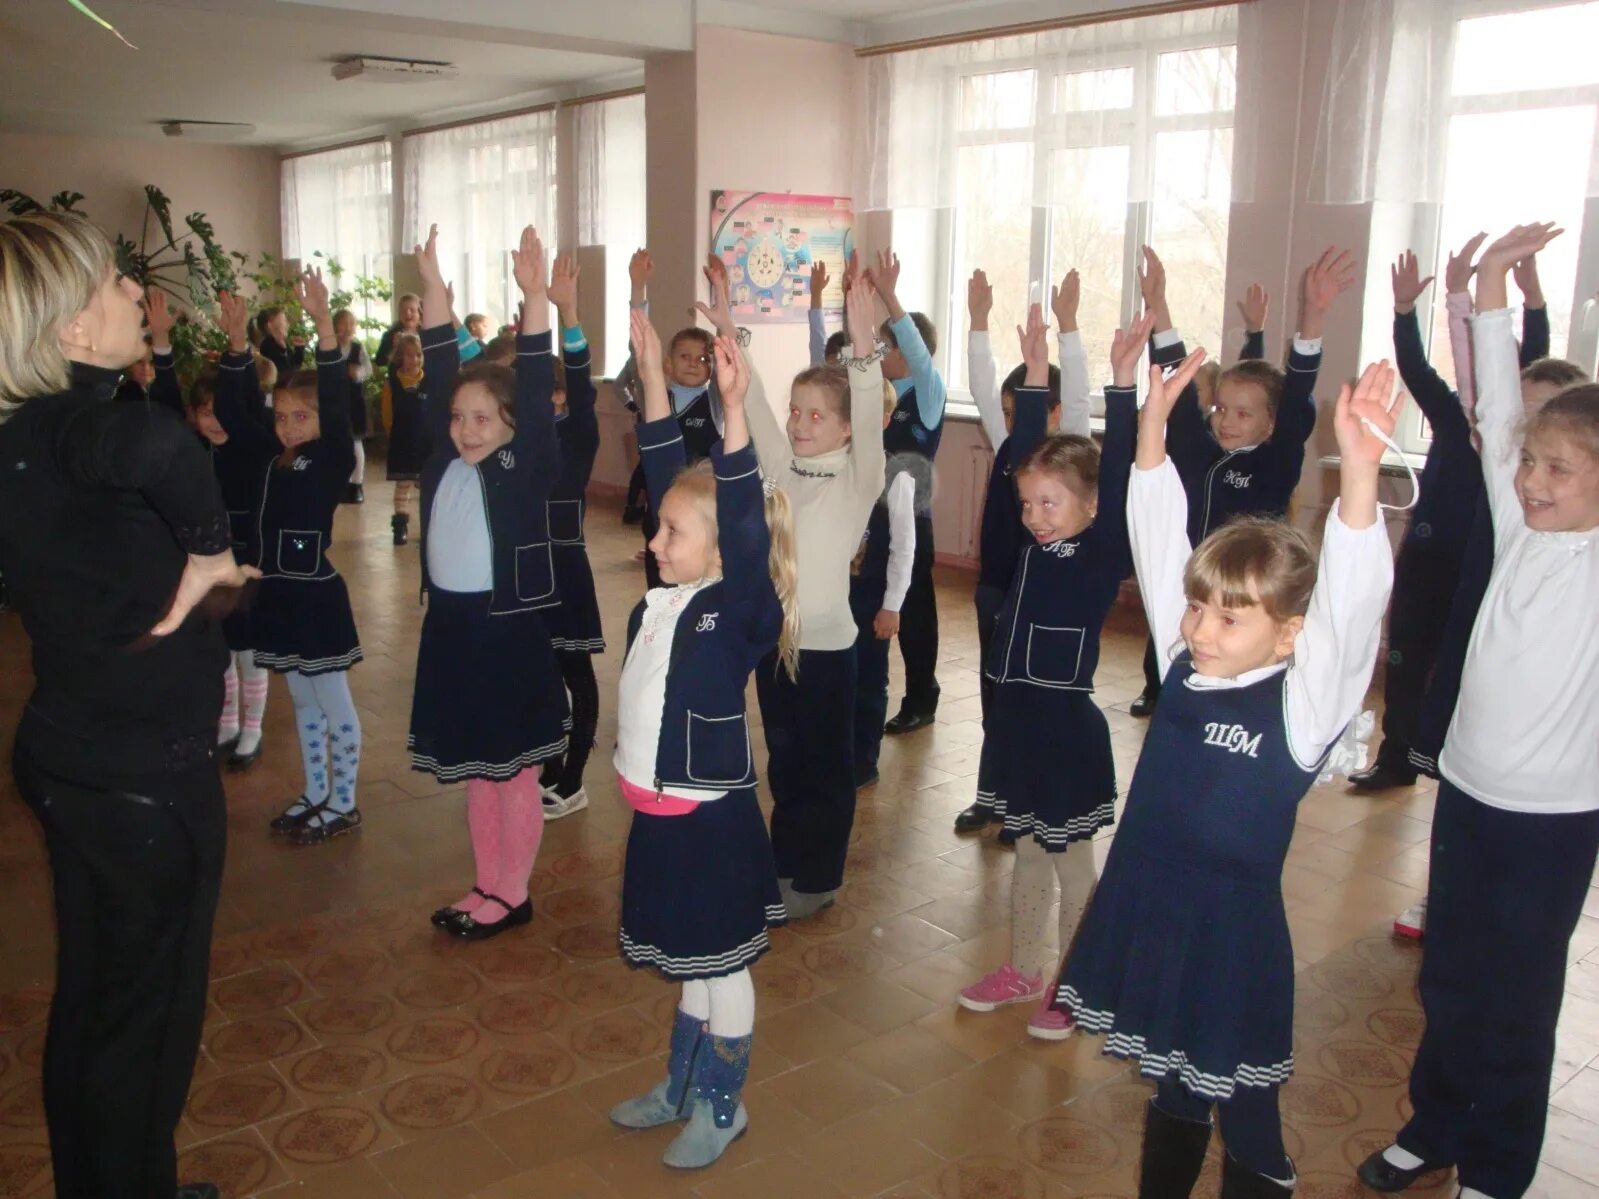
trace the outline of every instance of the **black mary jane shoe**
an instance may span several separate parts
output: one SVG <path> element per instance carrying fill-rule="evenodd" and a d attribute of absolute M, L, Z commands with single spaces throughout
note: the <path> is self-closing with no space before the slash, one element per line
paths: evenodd
<path fill-rule="evenodd" d="M 508 913 L 501 921 L 490 923 L 479 923 L 470 912 L 461 914 L 449 925 L 449 930 L 463 941 L 481 941 L 495 937 L 512 928 L 530 924 L 533 917 L 533 906 L 530 898 L 513 907 L 497 896 L 487 895 L 484 902 L 497 904 Z"/>
<path fill-rule="evenodd" d="M 240 754 L 236 750 L 230 753 L 227 759 L 226 766 L 230 772 L 238 773 L 249 770 L 262 756 L 264 742 L 258 742 L 256 746 L 249 754 Z"/>
<path fill-rule="evenodd" d="M 314 822 L 308 818 L 295 827 L 290 834 L 292 844 L 303 847 L 323 844 L 335 838 L 357 831 L 362 823 L 362 816 L 357 808 L 344 813 L 335 813 L 319 807 L 320 817 Z"/>
<path fill-rule="evenodd" d="M 215 750 L 215 755 L 219 760 L 230 756 L 236 748 L 240 740 L 240 734 L 236 734 L 229 739 L 218 743 Z"/>
<path fill-rule="evenodd" d="M 321 805 L 311 803 L 303 796 L 290 804 L 288 808 L 270 821 L 269 828 L 272 833 L 278 835 L 290 835 L 314 813 L 320 809 Z M 296 803 L 307 805 L 298 811 L 292 811 Z"/>
<path fill-rule="evenodd" d="M 963 834 L 983 831 L 994 818 L 992 806 L 975 802 L 957 814 L 954 821 L 954 831 Z"/>
<path fill-rule="evenodd" d="M 1405 1190 L 1426 1174 L 1449 1169 L 1449 1165 L 1425 1163 L 1413 1169 L 1403 1169 L 1389 1162 L 1380 1150 L 1366 1158 L 1357 1169 L 1357 1176 L 1365 1186 L 1381 1193 L 1397 1193 Z"/>
<path fill-rule="evenodd" d="M 450 931 L 455 921 L 459 918 L 469 914 L 461 909 L 447 905 L 435 910 L 430 917 L 430 922 L 437 927 L 446 931 Z M 489 893 L 476 886 L 472 886 L 471 892 L 486 900 L 490 898 Z"/>
<path fill-rule="evenodd" d="M 1131 704 L 1129 710 L 1132 716 L 1142 719 L 1152 717 L 1158 702 L 1158 693 L 1144 691 Z"/>

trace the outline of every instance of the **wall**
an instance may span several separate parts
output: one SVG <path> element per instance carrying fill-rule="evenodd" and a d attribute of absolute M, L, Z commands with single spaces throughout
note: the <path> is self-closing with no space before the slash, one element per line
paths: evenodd
<path fill-rule="evenodd" d="M 155 184 L 170 197 L 175 222 L 195 210 L 207 214 L 223 248 L 255 255 L 264 250 L 275 255 L 280 252 L 278 156 L 271 148 L 211 146 L 173 139 L 124 140 L 0 133 L 0 186 L 21 190 L 43 202 L 60 190 L 77 190 L 86 196 L 80 206 L 108 231 L 138 239 L 145 211 L 144 184 Z"/>

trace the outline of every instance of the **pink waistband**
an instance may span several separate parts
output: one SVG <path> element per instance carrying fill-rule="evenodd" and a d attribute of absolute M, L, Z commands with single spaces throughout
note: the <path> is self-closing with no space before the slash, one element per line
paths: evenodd
<path fill-rule="evenodd" d="M 663 795 L 650 789 L 633 784 L 619 774 L 618 783 L 622 796 L 636 812 L 651 816 L 678 816 L 693 813 L 699 805 L 698 801 Z"/>

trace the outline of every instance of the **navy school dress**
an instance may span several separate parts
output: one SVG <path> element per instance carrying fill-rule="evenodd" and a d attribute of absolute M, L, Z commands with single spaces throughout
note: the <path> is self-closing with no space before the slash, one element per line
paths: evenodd
<path fill-rule="evenodd" d="M 427 384 L 426 432 L 436 448 L 421 474 L 422 586 L 427 605 L 421 634 L 408 745 L 413 768 L 448 784 L 470 779 L 507 781 L 526 769 L 564 755 L 571 719 L 565 690 L 541 612 L 558 604 L 546 505 L 560 468 L 560 451 L 554 427 L 552 349 L 549 333 L 517 336 L 515 430 L 511 441 L 476 465 L 492 546 L 492 589 L 487 592 L 454 592 L 440 587 L 429 577 L 427 544 L 433 504 L 445 472 L 459 456 L 450 437 L 450 397 L 459 368 L 459 348 L 452 325 L 429 327 L 422 333 Z"/>
<path fill-rule="evenodd" d="M 247 399 L 257 379 L 250 354 L 229 352 L 220 361 L 214 410 L 229 439 L 229 457 L 248 478 L 253 537 L 247 529 L 245 542 L 263 576 L 250 609 L 249 642 L 257 664 L 278 671 L 312 675 L 347 670 L 363 657 L 346 585 L 328 558 L 334 517 L 355 462 L 347 407 L 350 393 L 344 361 L 337 349 L 316 351 L 320 437 L 299 447 L 287 465 L 281 462 L 282 446 L 275 433 L 248 410 Z M 230 501 L 230 520 L 238 526 Z"/>
<path fill-rule="evenodd" d="M 390 401 L 390 421 L 386 462 L 386 476 L 389 481 L 406 482 L 418 480 L 432 450 L 428 410 L 434 393 L 445 394 L 449 389 L 446 382 L 430 378 L 424 365 L 423 376 L 412 386 L 407 386 L 392 368 L 388 378 Z"/>
<path fill-rule="evenodd" d="M 548 501 L 548 519 L 559 605 L 545 611 L 545 622 L 555 650 L 602 653 L 605 646 L 593 575 L 585 545 L 586 492 L 600 440 L 596 409 L 596 395 L 591 376 L 591 351 L 586 344 L 575 351 L 562 346 L 566 383 L 566 411 L 555 423 L 561 454 L 561 471 Z"/>
<path fill-rule="evenodd" d="M 1239 1086 L 1271 1086 L 1286 1082 L 1292 1070 L 1293 951 L 1281 891 L 1281 873 L 1295 825 L 1297 806 L 1319 775 L 1322 761 L 1306 766 L 1295 759 L 1286 724 L 1288 669 L 1280 670 L 1243 687 L 1195 689 L 1187 681 L 1196 673 L 1185 649 L 1169 670 L 1135 773 L 1125 811 L 1089 909 L 1063 970 L 1053 1002 L 1087 1032 L 1108 1034 L 1104 1051 L 1120 1058 L 1140 1058 L 1140 1073 L 1153 1079 L 1174 1077 L 1203 1100 L 1226 1101 Z"/>
<path fill-rule="evenodd" d="M 659 817 L 635 811 L 627 840 L 619 937 L 622 956 L 632 967 L 650 966 L 672 980 L 721 977 L 743 970 L 769 948 L 768 930 L 786 921 L 771 844 L 758 802 L 745 699 L 750 672 L 778 644 L 784 616 L 768 571 L 769 543 L 757 457 L 752 444 L 732 453 L 713 452 L 722 578 L 696 591 L 678 617 L 671 649 L 653 783 L 656 788 L 726 789 L 722 798 L 700 802 L 691 813 Z M 651 506 L 658 505 L 686 457 L 677 422 L 665 418 L 638 426 Z M 629 618 L 628 653 L 637 641 L 648 601 L 641 600 Z"/>
<path fill-rule="evenodd" d="M 993 807 L 1008 832 L 1029 836 L 1049 852 L 1064 852 L 1072 842 L 1089 838 L 1113 821 L 1116 784 L 1108 723 L 1092 697 L 1102 626 L 1132 566 L 1125 504 L 1137 422 L 1136 392 L 1131 389 L 1106 388 L 1106 420 L 1095 522 L 1073 539 L 1024 546 L 985 658 L 985 672 L 995 685 L 992 715 L 984 739 L 983 760 L 994 788 Z M 1048 403 L 1048 389 L 1021 388 L 1016 392 L 1017 424 L 1040 425 Z"/>

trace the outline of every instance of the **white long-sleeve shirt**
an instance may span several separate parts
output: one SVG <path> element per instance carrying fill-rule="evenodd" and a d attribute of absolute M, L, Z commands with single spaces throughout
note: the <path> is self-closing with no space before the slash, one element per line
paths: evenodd
<path fill-rule="evenodd" d="M 915 479 L 908 473 L 902 472 L 888 485 L 886 499 L 890 531 L 886 586 L 883 609 L 895 613 L 900 612 L 910 584 L 916 544 L 915 517 Z"/>
<path fill-rule="evenodd" d="M 1195 689 L 1244 687 L 1286 669 L 1286 719 L 1290 748 L 1305 768 L 1315 765 L 1351 719 L 1358 714 L 1372 676 L 1380 642 L 1382 620 L 1394 579 L 1392 551 L 1382 520 L 1358 531 L 1343 524 L 1336 501 L 1328 515 L 1312 598 L 1291 659 L 1230 678 L 1190 675 L 1185 684 Z M 1158 468 L 1146 471 L 1133 467 L 1128 496 L 1128 517 L 1135 568 L 1157 654 L 1169 671 L 1171 647 L 1178 645 L 1187 601 L 1182 575 L 1193 550 L 1187 538 L 1187 501 L 1177 469 L 1168 457 Z"/>
<path fill-rule="evenodd" d="M 1059 334 L 1058 347 L 1061 376 L 1061 403 L 1057 433 L 1088 437 L 1090 432 L 1091 396 L 1086 354 L 1079 331 L 1073 330 Z M 973 330 L 968 333 L 968 382 L 986 437 L 995 452 L 1009 435 L 1003 410 L 997 370 L 988 331 Z"/>
<path fill-rule="evenodd" d="M 1467 650 L 1459 698 L 1440 758 L 1440 773 L 1454 785 L 1489 806 L 1513 811 L 1550 814 L 1599 810 L 1599 531 L 1551 533 L 1529 530 L 1515 488 L 1523 417 L 1517 348 L 1509 309 L 1477 314 L 1471 328 L 1476 375 L 1476 426 L 1481 438 L 1483 475 L 1494 526 L 1495 562 Z"/>

